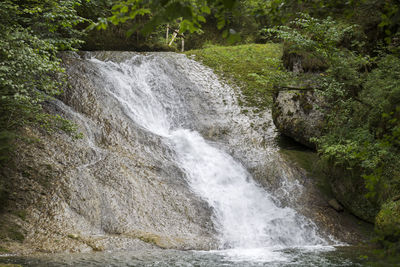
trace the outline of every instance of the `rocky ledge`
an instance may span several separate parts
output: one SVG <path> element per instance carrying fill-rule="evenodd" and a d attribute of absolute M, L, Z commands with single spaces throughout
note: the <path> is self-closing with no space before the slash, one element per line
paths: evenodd
<path fill-rule="evenodd" d="M 280 90 L 275 92 L 273 99 L 274 104 L 272 110 L 273 119 L 274 123 L 280 132 L 285 135 L 308 147 L 315 149 L 315 144 L 309 139 L 320 136 L 323 126 L 324 120 L 324 116 L 322 111 L 326 106 L 321 95 L 315 90 L 308 90 L 298 89 L 296 90 Z"/>

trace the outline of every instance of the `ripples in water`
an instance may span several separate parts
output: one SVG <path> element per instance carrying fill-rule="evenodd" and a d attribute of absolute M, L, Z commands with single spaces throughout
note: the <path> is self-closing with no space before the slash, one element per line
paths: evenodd
<path fill-rule="evenodd" d="M 20 264 L 24 266 L 40 267 L 45 266 L 53 267 L 70 266 L 102 266 L 117 267 L 140 266 L 151 267 L 155 266 L 159 267 L 176 266 L 189 267 L 193 266 L 200 267 L 220 267 L 225 266 L 242 267 L 269 266 L 273 267 L 278 266 L 285 266 L 283 267 L 296 266 L 364 266 L 363 261 L 351 247 L 344 247 L 337 249 L 330 247 L 303 247 L 280 250 L 268 249 L 248 249 L 244 250 L 238 249 L 215 251 L 188 251 L 166 250 L 146 250 L 138 251 L 83 253 L 69 254 L 59 254 L 22 257 L 8 257 L 0 258 L 0 263 L 9 263 Z M 396 266 L 394 265 L 384 265 L 387 266 Z"/>

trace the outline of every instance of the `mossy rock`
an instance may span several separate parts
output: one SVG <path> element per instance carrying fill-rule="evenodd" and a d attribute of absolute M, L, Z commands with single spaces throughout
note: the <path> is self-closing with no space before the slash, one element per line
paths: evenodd
<path fill-rule="evenodd" d="M 384 204 L 376 217 L 375 222 L 375 231 L 386 240 L 392 242 L 400 242 L 400 201 L 391 201 Z"/>
<path fill-rule="evenodd" d="M 338 166 L 334 166 L 333 163 L 327 163 L 326 173 L 328 173 L 332 191 L 336 199 L 342 204 L 353 214 L 359 218 L 370 223 L 374 223 L 375 218 L 381 208 L 378 199 L 372 198 L 367 198 L 366 196 L 369 191 L 365 188 L 365 180 L 362 178 L 360 173 L 355 170 L 347 170 Z"/>
<path fill-rule="evenodd" d="M 272 109 L 272 116 L 274 124 L 281 133 L 312 149 L 315 149 L 315 143 L 311 141 L 311 138 L 319 137 L 322 131 L 324 123 L 324 114 L 321 109 L 326 106 L 324 99 L 319 92 L 310 90 L 305 91 L 301 90 L 282 90 L 274 92 L 273 97 L 274 103 Z"/>

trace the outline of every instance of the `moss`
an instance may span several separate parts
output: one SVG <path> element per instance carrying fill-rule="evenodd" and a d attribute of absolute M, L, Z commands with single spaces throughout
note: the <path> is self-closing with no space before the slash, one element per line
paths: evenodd
<path fill-rule="evenodd" d="M 98 252 L 106 250 L 103 248 L 105 247 L 99 246 L 98 246 L 92 245 L 94 246 L 90 246 L 93 250 L 94 251 Z"/>
<path fill-rule="evenodd" d="M 0 263 L 0 267 L 22 267 L 22 265 L 16 264 L 4 264 Z"/>
<path fill-rule="evenodd" d="M 313 103 L 312 99 L 309 99 L 309 95 L 308 92 L 299 92 L 298 95 L 298 100 L 301 108 L 305 114 L 309 114 L 310 112 L 313 108 L 312 101 Z"/>
<path fill-rule="evenodd" d="M 10 251 L 5 248 L 4 248 L 0 246 L 0 253 L 9 253 Z"/>
<path fill-rule="evenodd" d="M 305 114 L 309 114 L 309 113 L 313 108 L 312 104 L 308 103 L 307 103 L 302 106 L 302 107 L 305 113 Z"/>
<path fill-rule="evenodd" d="M 31 176 L 31 175 L 28 171 L 24 170 L 21 172 L 21 175 L 26 178 L 30 178 Z"/>
<path fill-rule="evenodd" d="M 15 210 L 17 211 L 13 211 L 12 213 L 22 219 L 22 220 L 26 221 L 27 213 L 25 210 Z"/>
<path fill-rule="evenodd" d="M 293 94 L 292 99 L 292 100 L 296 102 L 297 101 L 299 100 L 300 94 L 297 92 Z"/>
<path fill-rule="evenodd" d="M 67 237 L 75 240 L 80 240 L 81 239 L 79 235 L 75 234 L 68 234 Z"/>
<path fill-rule="evenodd" d="M 217 74 L 228 78 L 228 82 L 239 86 L 243 97 L 242 99 L 238 99 L 239 105 L 254 107 L 260 111 L 272 105 L 272 94 L 274 90 L 271 77 L 282 72 L 281 67 L 282 45 L 269 43 L 267 44 L 253 44 L 233 46 L 210 46 L 203 49 L 189 51 L 184 54 L 191 55 L 195 55 L 197 60 L 199 60 L 216 71 Z"/>
<path fill-rule="evenodd" d="M 393 242 L 400 242 L 400 201 L 391 201 L 390 202 L 383 204 L 382 207 L 375 220 L 375 229 L 378 234 L 386 240 Z"/>
<path fill-rule="evenodd" d="M 23 231 L 20 226 L 12 222 L 7 219 L 4 219 L 0 224 L 0 240 L 11 240 L 19 242 L 23 242 L 25 238 Z"/>
<path fill-rule="evenodd" d="M 10 227 L 9 230 L 8 237 L 14 241 L 23 242 L 25 238 L 23 234 L 20 230 L 19 227 L 13 226 L 14 227 Z"/>
<path fill-rule="evenodd" d="M 95 240 L 91 240 L 93 239 L 83 237 L 77 234 L 68 234 L 67 237 L 74 240 L 79 241 L 85 244 L 91 248 L 92 248 L 92 250 L 97 252 L 100 251 L 104 251 L 104 247 L 95 243 Z M 60 241 L 58 240 L 53 241 L 57 243 Z"/>

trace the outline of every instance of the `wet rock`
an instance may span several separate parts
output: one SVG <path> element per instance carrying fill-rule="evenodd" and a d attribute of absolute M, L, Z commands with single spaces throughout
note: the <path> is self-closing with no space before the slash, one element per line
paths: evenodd
<path fill-rule="evenodd" d="M 77 252 L 161 247 L 180 249 L 209 249 L 217 247 L 214 225 L 211 219 L 212 212 L 206 203 L 193 193 L 186 182 L 184 173 L 177 165 L 173 151 L 162 141 L 162 137 L 151 133 L 134 123 L 122 106 L 104 90 L 105 83 L 99 70 L 93 67 L 92 63 L 76 55 L 66 59 L 70 84 L 62 97 L 46 106 L 49 112 L 62 115 L 76 123 L 79 132 L 83 133 L 83 138 L 77 139 L 62 133 L 47 134 L 35 129 L 27 128 L 25 133 L 27 137 L 40 141 L 21 145 L 17 152 L 19 156 L 15 158 L 15 167 L 6 170 L 12 192 L 8 206 L 9 210 L 26 210 L 26 222 L 15 216 L 10 221 L 18 221 L 25 240 L 0 239 L 0 245 L 20 253 L 43 252 Z M 115 53 L 119 59 L 133 57 L 132 53 Z M 7 215 L 2 214 L 0 221 Z M 131 235 L 134 233 L 150 233 Z M 105 53 L 104 56 L 114 57 Z"/>
<path fill-rule="evenodd" d="M 331 207 L 328 202 L 333 196 L 322 188 L 326 187 L 330 187 L 328 177 L 324 177 L 323 174 L 318 172 L 318 157 L 315 152 L 309 151 L 306 153 L 299 153 L 300 161 L 286 153 L 281 152 L 282 156 L 280 161 L 279 168 L 283 168 L 284 176 L 280 178 L 281 182 L 287 180 L 285 185 L 281 185 L 281 189 L 278 189 L 279 194 L 284 196 L 287 201 L 283 201 L 278 197 L 282 202 L 293 207 L 302 214 L 311 219 L 318 226 L 321 235 L 328 240 L 333 237 L 334 240 L 344 242 L 348 244 L 358 244 L 371 238 L 368 233 L 372 233 L 373 225 L 360 220 L 346 211 L 338 212 Z"/>

